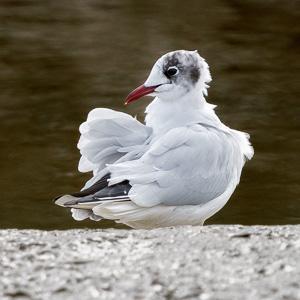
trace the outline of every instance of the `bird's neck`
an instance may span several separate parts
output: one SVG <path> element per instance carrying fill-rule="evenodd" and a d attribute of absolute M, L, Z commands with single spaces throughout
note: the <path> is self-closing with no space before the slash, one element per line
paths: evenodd
<path fill-rule="evenodd" d="M 152 128 L 154 135 L 161 135 L 173 128 L 199 123 L 209 125 L 209 126 L 220 127 L 224 126 L 216 115 L 214 111 L 215 106 L 208 103 L 206 101 L 201 90 L 194 89 L 194 90 L 188 93 L 184 96 L 178 99 L 168 100 L 163 100 L 157 97 L 150 103 L 146 109 L 146 117 L 145 119 L 146 125 Z"/>

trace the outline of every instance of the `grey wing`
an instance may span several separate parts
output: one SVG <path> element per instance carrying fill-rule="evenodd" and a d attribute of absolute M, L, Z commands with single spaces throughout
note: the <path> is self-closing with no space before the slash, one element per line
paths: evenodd
<path fill-rule="evenodd" d="M 80 130 L 81 136 L 78 145 L 81 155 L 81 157 L 78 168 L 80 172 L 88 172 L 92 171 L 94 176 L 91 180 L 86 183 L 84 189 L 88 188 L 97 182 L 101 178 L 108 173 L 105 165 L 109 163 L 114 163 L 118 161 L 135 159 L 142 155 L 146 150 L 147 146 L 147 141 L 152 132 L 151 128 L 144 125 L 130 115 L 120 112 L 103 108 L 98 108 L 91 111 L 88 116 L 87 121 L 80 126 Z"/>
<path fill-rule="evenodd" d="M 81 136 L 78 145 L 81 155 L 81 157 L 78 168 L 80 172 L 93 172 L 93 176 L 85 185 L 81 192 L 62 196 L 57 198 L 55 203 L 62 206 L 73 207 L 72 211 L 74 219 L 81 220 L 89 217 L 93 219 L 100 219 L 95 217 L 90 209 L 99 203 L 103 201 L 128 200 L 127 194 L 131 187 L 128 181 L 121 182 L 116 185 L 108 187 L 107 178 L 109 178 L 109 171 L 106 167 L 106 164 L 135 159 L 141 156 L 146 150 L 148 146 L 147 141 L 151 135 L 152 130 L 128 114 L 103 108 L 97 108 L 90 112 L 86 121 L 80 127 Z"/>
<path fill-rule="evenodd" d="M 198 125 L 194 125 L 189 127 L 176 128 L 170 131 L 164 136 L 155 142 L 151 147 L 140 159 L 119 164 L 113 164 L 108 167 L 111 173 L 110 183 L 113 184 L 128 179 L 132 187 L 129 192 L 129 196 L 132 201 L 141 206 L 152 206 L 160 204 L 169 205 L 189 205 L 204 204 L 224 193 L 233 178 L 236 178 L 236 185 L 238 182 L 239 174 L 243 164 L 243 157 L 234 141 L 230 139 L 225 132 L 218 131 L 213 128 L 208 128 Z"/>

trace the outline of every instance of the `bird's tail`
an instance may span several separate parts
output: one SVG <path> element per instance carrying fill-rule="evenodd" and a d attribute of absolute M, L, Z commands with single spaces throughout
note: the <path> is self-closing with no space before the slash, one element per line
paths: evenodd
<path fill-rule="evenodd" d="M 81 220 L 93 217 L 93 213 L 92 210 L 94 207 L 104 203 L 112 202 L 129 201 L 128 193 L 131 187 L 128 181 L 124 181 L 114 185 L 108 187 L 108 179 L 110 178 L 110 174 L 107 174 L 104 176 L 90 187 L 79 192 L 71 194 L 60 196 L 55 199 L 55 204 L 67 208 L 71 208 L 72 213 L 73 217 L 77 220 Z M 92 218 L 93 220 L 98 218 Z"/>

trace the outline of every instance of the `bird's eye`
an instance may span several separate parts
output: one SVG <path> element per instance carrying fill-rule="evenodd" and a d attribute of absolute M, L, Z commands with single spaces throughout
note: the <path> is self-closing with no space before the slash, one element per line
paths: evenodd
<path fill-rule="evenodd" d="M 175 66 L 171 66 L 173 67 L 169 67 L 167 71 L 165 73 L 166 76 L 169 77 L 173 76 L 178 74 L 179 71 L 177 67 Z"/>

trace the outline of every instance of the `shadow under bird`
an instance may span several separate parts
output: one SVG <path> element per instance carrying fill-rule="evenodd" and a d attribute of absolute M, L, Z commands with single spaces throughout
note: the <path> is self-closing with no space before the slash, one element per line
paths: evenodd
<path fill-rule="evenodd" d="M 78 145 L 81 155 L 78 170 L 84 172 L 93 172 L 93 176 L 79 193 L 62 196 L 56 199 L 56 204 L 71 209 L 73 218 L 79 221 L 88 218 L 96 221 L 108 218 L 135 228 L 150 228 L 180 225 L 201 225 L 226 204 L 238 184 L 245 161 L 252 158 L 254 152 L 249 140 L 249 135 L 243 132 L 231 129 L 223 124 L 214 111 L 215 106 L 206 102 L 207 88 L 211 78 L 208 65 L 197 51 L 180 50 L 165 54 L 156 61 L 145 83 L 130 93 L 126 99 L 126 105 L 146 95 L 155 97 L 146 109 L 145 125 L 128 114 L 104 108 L 93 109 L 88 115 L 87 120 L 80 127 L 81 136 Z"/>

